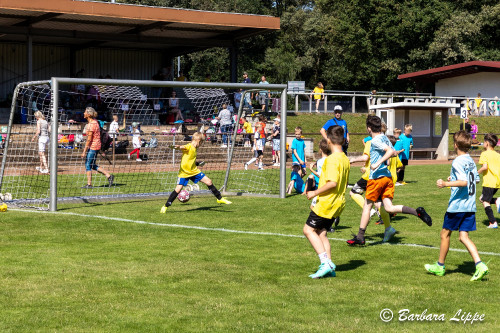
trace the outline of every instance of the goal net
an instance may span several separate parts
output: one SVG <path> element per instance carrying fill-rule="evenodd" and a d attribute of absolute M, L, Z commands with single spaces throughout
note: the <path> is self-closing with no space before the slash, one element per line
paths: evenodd
<path fill-rule="evenodd" d="M 201 131 L 206 139 L 197 152 L 197 161 L 205 164 L 199 167 L 213 182 L 216 187 L 227 194 L 240 194 L 284 196 L 280 175 L 284 174 L 273 156 L 272 140 L 265 140 L 262 169 L 252 163 L 245 168 L 245 163 L 251 160 L 254 154 L 251 145 L 252 135 L 241 130 L 240 118 L 245 118 L 253 129 L 260 118 L 248 107 L 238 103 L 242 97 L 251 92 L 258 85 L 174 82 L 72 79 L 53 79 L 49 81 L 30 82 L 19 84 L 14 91 L 9 126 L 3 129 L 5 137 L 0 172 L 0 192 L 7 203 L 20 208 L 53 209 L 59 203 L 84 202 L 166 196 L 175 188 L 182 152 L 171 146 L 188 144 L 194 132 Z M 98 153 L 96 161 L 100 172 L 86 170 L 86 158 L 82 155 L 86 140 L 84 112 L 88 106 L 97 110 L 99 124 L 112 140 L 109 148 Z M 286 102 L 286 85 L 269 85 L 266 113 L 266 137 L 273 130 L 273 117 L 281 112 L 281 104 Z M 37 121 L 46 120 L 49 126 L 49 140 L 44 146 L 37 132 Z M 231 126 L 221 126 L 221 120 L 217 119 L 224 106 L 231 111 Z M 211 193 L 203 183 L 187 187 L 194 194 Z M 116 134 L 108 133 L 114 127 L 119 129 Z M 112 185 L 107 175 L 113 175 Z"/>

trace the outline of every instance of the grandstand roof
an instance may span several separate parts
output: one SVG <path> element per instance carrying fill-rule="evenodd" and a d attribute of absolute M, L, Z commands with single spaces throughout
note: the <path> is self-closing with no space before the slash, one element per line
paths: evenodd
<path fill-rule="evenodd" d="M 415 81 L 419 80 L 422 81 L 430 81 L 435 82 L 442 79 L 465 75 L 481 72 L 500 72 L 500 61 L 471 61 L 467 62 L 446 66 L 425 70 L 404 74 L 398 76 L 398 79 L 411 79 Z"/>
<path fill-rule="evenodd" d="M 226 13 L 170 8 L 99 2 L 94 1 L 52 0 L 35 1 L 31 0 L 0 0 L 0 41 L 16 41 L 25 42 L 27 34 L 33 37 L 33 43 L 71 45 L 78 49 L 94 47 L 149 49 L 162 49 L 174 56 L 210 47 L 231 47 L 236 40 L 280 29 L 280 19 L 276 17 L 233 13 Z"/>

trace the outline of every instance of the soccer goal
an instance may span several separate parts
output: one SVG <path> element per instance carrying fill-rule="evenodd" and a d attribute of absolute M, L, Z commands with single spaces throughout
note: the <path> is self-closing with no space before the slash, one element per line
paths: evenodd
<path fill-rule="evenodd" d="M 168 195 L 175 188 L 182 152 L 172 147 L 189 143 L 194 132 L 199 131 L 205 135 L 205 143 L 198 149 L 197 156 L 201 171 L 211 178 L 217 188 L 229 195 L 266 195 L 285 198 L 285 162 L 279 166 L 273 163 L 272 142 L 266 141 L 264 150 L 263 169 L 252 164 L 245 168 L 245 163 L 252 159 L 251 135 L 241 130 L 240 118 L 244 118 L 254 127 L 259 115 L 245 102 L 248 95 L 261 94 L 266 96 L 265 115 L 269 118 L 281 115 L 281 138 L 286 136 L 286 85 L 268 84 L 263 91 L 262 85 L 221 83 L 53 78 L 51 80 L 21 83 L 15 88 L 0 168 L 0 191 L 8 203 L 16 207 L 56 211 L 58 203 L 150 198 Z M 103 132 L 107 132 L 112 141 L 97 157 L 97 164 L 105 173 L 91 172 L 91 187 L 87 186 L 88 181 L 83 150 L 86 141 L 84 112 L 87 107 L 93 107 L 98 112 L 98 120 Z M 37 123 L 41 118 L 48 122 L 49 140 L 44 149 L 37 134 Z M 216 118 L 224 105 L 232 112 L 232 126 L 221 126 Z M 204 184 L 187 188 L 196 194 L 209 193 Z M 280 154 L 282 161 L 286 159 L 286 141 L 281 139 Z M 268 120 L 266 135 L 272 128 L 272 121 Z M 111 185 L 106 172 L 114 177 Z M 117 128 L 117 132 L 110 133 L 110 126 Z"/>

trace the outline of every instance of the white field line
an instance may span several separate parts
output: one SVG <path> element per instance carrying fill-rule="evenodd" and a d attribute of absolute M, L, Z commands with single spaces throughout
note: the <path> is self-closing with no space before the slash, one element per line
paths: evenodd
<path fill-rule="evenodd" d="M 207 227 L 172 224 L 151 222 L 114 217 L 101 216 L 67 212 L 54 212 L 30 210 L 10 209 L 10 210 L 15 211 L 35 213 L 48 214 L 66 215 L 107 220 L 123 222 L 158 226 L 174 228 L 179 228 L 200 230 L 209 231 L 216 231 L 229 233 L 244 234 L 258 235 L 273 236 L 295 238 L 306 238 L 302 235 L 296 235 L 276 233 L 266 232 L 250 231 L 236 230 L 221 228 L 211 228 Z M 389 243 L 380 245 L 402 246 L 438 250 L 440 248 L 438 247 L 428 245 L 407 243 Z M 500 256 L 500 253 L 479 251 L 479 254 L 485 255 Z M 468 253 L 467 249 L 460 249 L 450 248 L 448 251 Z M 329 240 L 346 242 L 346 239 L 328 237 Z M 380 241 L 368 241 L 365 243 L 380 243 Z"/>

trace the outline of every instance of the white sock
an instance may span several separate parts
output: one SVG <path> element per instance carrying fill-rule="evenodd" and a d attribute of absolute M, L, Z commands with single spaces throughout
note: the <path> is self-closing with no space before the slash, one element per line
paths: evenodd
<path fill-rule="evenodd" d="M 251 160 L 246 163 L 246 164 L 250 164 L 254 162 L 255 160 L 256 162 L 256 158 L 252 158 Z"/>
<path fill-rule="evenodd" d="M 259 162 L 259 168 L 262 168 L 263 166 L 262 162 Z"/>
<path fill-rule="evenodd" d="M 322 264 L 328 262 L 329 260 L 329 259 L 326 252 L 322 252 L 324 253 L 320 253 L 318 256 L 320 260 L 320 261 Z"/>

